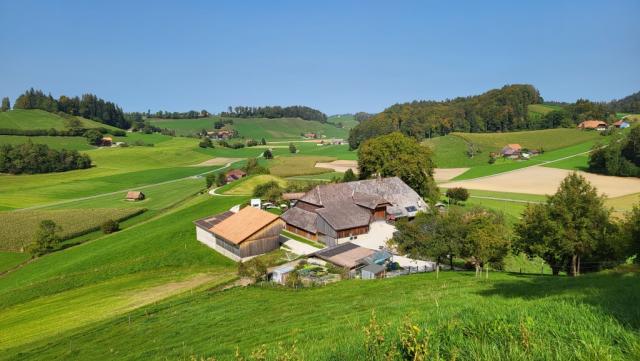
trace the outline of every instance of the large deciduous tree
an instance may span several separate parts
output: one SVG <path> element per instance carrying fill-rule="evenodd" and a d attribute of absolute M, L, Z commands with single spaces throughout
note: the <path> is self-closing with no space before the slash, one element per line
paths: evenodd
<path fill-rule="evenodd" d="M 358 150 L 358 163 L 361 180 L 376 176 L 386 177 L 397 176 L 423 197 L 435 201 L 439 196 L 439 192 L 433 177 L 434 163 L 432 159 L 432 150 L 413 139 L 396 132 L 365 141 Z"/>
<path fill-rule="evenodd" d="M 2 97 L 2 102 L 0 106 L 0 111 L 3 112 L 10 110 L 10 101 L 8 97 L 4 97 L 3 99 Z"/>
<path fill-rule="evenodd" d="M 490 264 L 497 265 L 501 265 L 504 258 L 508 253 L 511 246 L 511 236 L 503 215 L 499 213 L 480 207 L 475 207 L 465 214 L 465 221 L 467 230 L 462 254 L 472 259 L 475 266 L 477 275 L 483 265 Z"/>
<path fill-rule="evenodd" d="M 604 205 L 604 196 L 599 196 L 596 189 L 582 176 L 574 172 L 566 177 L 562 182 L 556 193 L 548 198 L 546 203 L 542 205 L 529 205 L 516 229 L 519 239 L 517 247 L 532 255 L 536 255 L 541 257 L 550 264 L 555 275 L 563 267 L 569 265 L 569 274 L 575 276 L 580 274 L 581 264 L 582 259 L 598 253 L 600 257 L 617 258 L 618 247 L 614 245 L 619 238 L 615 226 L 610 219 L 610 210 Z"/>

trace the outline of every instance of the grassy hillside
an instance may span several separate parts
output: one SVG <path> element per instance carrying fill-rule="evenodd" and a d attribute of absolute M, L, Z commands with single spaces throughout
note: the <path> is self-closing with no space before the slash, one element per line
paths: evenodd
<path fill-rule="evenodd" d="M 452 133 L 446 136 L 429 139 L 425 143 L 434 149 L 437 165 L 444 168 L 457 167 L 470 167 L 482 165 L 487 165 L 490 153 L 500 151 L 506 144 L 517 143 L 526 148 L 535 149 L 543 149 L 548 152 L 579 145 L 586 145 L 587 150 L 597 141 L 605 139 L 596 132 L 583 131 L 572 129 L 559 128 L 553 129 L 530 131 L 498 133 Z M 476 145 L 481 152 L 470 159 L 466 154 L 469 143 Z"/>
<path fill-rule="evenodd" d="M 66 129 L 66 120 L 62 117 L 56 114 L 37 109 L 30 110 L 18 109 L 17 109 L 6 112 L 0 112 L 0 128 L 13 129 L 49 129 L 53 128 L 59 130 Z M 91 120 L 80 117 L 74 117 L 79 120 L 84 128 L 94 128 L 101 127 L 109 129 L 117 129 L 117 128 Z"/>
<path fill-rule="evenodd" d="M 107 295 L 111 301 L 119 301 L 112 306 L 100 303 L 101 307 L 96 313 L 118 311 L 123 299 L 130 308 L 140 301 L 132 291 L 144 289 L 150 282 L 154 285 L 173 282 L 201 274 L 226 274 L 225 278 L 229 279 L 229 272 L 233 270 L 232 262 L 195 241 L 195 232 L 192 220 L 224 211 L 247 199 L 235 197 L 217 197 L 213 199 L 207 195 L 198 197 L 174 211 L 108 236 L 43 257 L 18 270 L 0 278 L 0 328 L 4 330 L 12 329 L 12 343 L 23 343 L 31 338 L 26 334 L 31 334 L 32 340 L 56 333 L 58 328 L 69 329 L 83 325 L 84 314 L 95 312 L 91 306 Z M 53 317 L 73 320 L 77 317 L 79 322 L 53 323 L 49 324 L 41 322 L 41 317 Z M 0 345 L 0 349 L 6 349 L 9 345 L 4 338 Z M 50 307 L 36 306 L 42 303 L 48 303 Z M 75 298 L 83 294 L 81 301 Z"/>
<path fill-rule="evenodd" d="M 343 127 L 347 129 L 350 129 L 356 126 L 359 123 L 355 120 L 355 116 L 352 114 L 347 114 L 343 115 L 337 115 L 329 116 L 327 120 L 327 122 L 336 124 L 338 123 L 342 123 Z"/>
<path fill-rule="evenodd" d="M 96 148 L 90 145 L 89 145 L 85 137 L 50 136 L 41 136 L 33 137 L 9 135 L 0 135 L 0 144 L 9 144 L 13 145 L 25 143 L 30 140 L 33 144 L 44 144 L 54 149 L 64 149 L 82 151 L 92 149 Z"/>
<path fill-rule="evenodd" d="M 309 121 L 298 118 L 279 118 L 275 119 L 257 118 L 233 118 L 232 128 L 236 129 L 241 137 L 259 140 L 263 137 L 268 141 L 281 140 L 297 140 L 301 139 L 300 133 L 316 133 L 331 138 L 346 138 L 348 135 L 348 130 L 343 128 L 338 128 L 331 124 L 325 124 L 315 121 Z M 177 134 L 186 135 L 201 131 L 202 129 L 213 130 L 214 122 L 220 118 L 217 117 L 208 117 L 210 118 L 192 119 L 151 119 L 152 124 L 164 128 L 175 129 Z"/>
<path fill-rule="evenodd" d="M 57 334 L 56 342 L 37 334 L 38 330 L 26 328 L 13 310 L 4 311 L 14 323 L 4 329 L 10 337 L 0 359 L 13 359 L 19 354 L 21 360 L 57 359 L 72 356 L 81 359 L 167 359 L 186 360 L 197 357 L 215 356 L 219 360 L 232 360 L 237 347 L 244 356 L 264 343 L 272 358 L 278 351 L 278 343 L 288 350 L 295 341 L 297 353 L 306 360 L 365 360 L 371 351 L 366 352 L 364 331 L 374 310 L 386 343 L 399 342 L 399 330 L 407 321 L 419 327 L 428 335 L 428 347 L 434 359 L 487 360 L 533 360 L 546 359 L 569 360 L 632 360 L 640 358 L 640 341 L 637 331 L 640 326 L 640 313 L 635 305 L 640 293 L 638 274 L 598 274 L 577 278 L 509 275 L 492 273 L 487 280 L 474 278 L 470 273 L 441 273 L 438 280 L 434 274 L 416 275 L 376 281 L 348 281 L 324 287 L 296 291 L 287 289 L 251 287 L 223 292 L 199 292 L 145 307 L 120 316 L 112 316 L 77 329 L 64 328 Z M 36 317 L 33 313 L 23 317 Z"/>
<path fill-rule="evenodd" d="M 286 186 L 286 181 L 279 177 L 270 174 L 261 175 L 251 176 L 239 181 L 233 182 L 228 187 L 224 192 L 224 194 L 231 195 L 245 195 L 249 196 L 253 194 L 253 190 L 257 185 L 272 181 L 276 182 L 282 186 Z"/>

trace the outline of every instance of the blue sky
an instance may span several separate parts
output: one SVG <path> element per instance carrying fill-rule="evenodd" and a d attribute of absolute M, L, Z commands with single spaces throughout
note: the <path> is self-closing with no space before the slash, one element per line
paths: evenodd
<path fill-rule="evenodd" d="M 640 1 L 496 1 L 284 1 L 18 1 L 0 0 L 0 96 L 9 96 L 12 100 L 29 87 L 39 88 L 56 96 L 91 92 L 120 104 L 126 111 L 206 109 L 215 113 L 231 105 L 309 105 L 330 114 L 362 111 L 377 112 L 394 103 L 422 99 L 438 99 L 477 94 L 508 83 L 529 83 L 536 86 L 546 100 L 574 101 L 579 97 L 597 100 L 619 98 L 640 90 L 640 33 L 638 25 Z"/>

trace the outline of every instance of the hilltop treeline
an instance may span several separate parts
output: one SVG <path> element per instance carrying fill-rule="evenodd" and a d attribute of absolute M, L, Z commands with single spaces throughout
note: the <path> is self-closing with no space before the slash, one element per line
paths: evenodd
<path fill-rule="evenodd" d="M 640 91 L 619 100 L 615 100 L 610 103 L 610 107 L 614 110 L 618 112 L 629 113 L 640 113 Z"/>
<path fill-rule="evenodd" d="M 131 112 L 125 113 L 125 118 L 130 120 L 137 121 L 141 121 L 145 119 L 151 118 L 166 119 L 196 119 L 209 117 L 211 115 L 208 111 L 204 109 L 200 111 L 191 110 L 186 112 L 170 112 L 161 110 L 151 114 L 151 111 L 146 112 Z"/>
<path fill-rule="evenodd" d="M 56 99 L 49 94 L 47 95 L 40 90 L 35 90 L 31 88 L 17 98 L 14 104 L 14 109 L 39 109 L 51 112 L 61 112 L 73 115 L 80 116 L 123 129 L 129 128 L 130 122 L 126 120 L 123 112 L 121 108 L 113 103 L 102 99 L 93 94 L 85 94 L 80 97 L 68 97 L 63 95 Z"/>
<path fill-rule="evenodd" d="M 640 126 L 636 126 L 631 129 L 629 134 L 618 141 L 616 140 L 612 141 L 607 147 L 601 146 L 596 147 L 591 151 L 589 159 L 589 171 L 603 174 L 619 176 L 631 176 L 640 177 Z"/>
<path fill-rule="evenodd" d="M 289 106 L 285 107 L 277 106 L 253 107 L 245 106 L 237 106 L 235 107 L 228 107 L 228 111 L 220 114 L 223 117 L 227 117 L 250 118 L 254 117 L 263 118 L 296 118 L 296 117 L 307 120 L 318 121 L 324 123 L 327 121 L 327 116 L 318 110 L 304 106 Z"/>
<path fill-rule="evenodd" d="M 542 103 L 543 99 L 532 85 L 512 85 L 492 90 L 478 96 L 464 97 L 439 102 L 435 101 L 418 101 L 394 105 L 371 117 L 362 117 L 360 124 L 351 130 L 349 140 L 350 148 L 357 148 L 363 140 L 395 131 L 400 131 L 419 140 L 424 138 L 446 134 L 453 131 L 464 132 L 503 132 L 507 131 L 545 129 L 561 127 L 574 127 L 582 121 L 590 119 L 604 120 L 610 123 L 616 120 L 616 112 L 640 113 L 640 92 L 621 99 L 608 102 L 593 102 L 582 98 L 573 103 L 550 102 L 556 109 L 544 114 L 528 112 L 529 105 Z"/>
<path fill-rule="evenodd" d="M 51 149 L 46 145 L 42 144 L 35 144 L 29 141 L 27 143 L 16 145 L 5 144 L 0 146 L 0 173 L 4 173 L 19 174 L 23 173 L 32 174 L 39 173 L 60 172 L 78 169 L 83 169 L 91 167 L 91 160 L 89 156 L 85 154 L 81 154 L 75 150 L 67 150 L 63 149 L 59 150 Z"/>

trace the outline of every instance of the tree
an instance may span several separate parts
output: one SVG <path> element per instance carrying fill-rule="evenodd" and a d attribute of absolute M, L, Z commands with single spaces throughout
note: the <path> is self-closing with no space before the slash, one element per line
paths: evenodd
<path fill-rule="evenodd" d="M 453 265 L 452 263 L 454 255 L 460 255 L 462 251 L 467 230 L 464 220 L 464 214 L 461 209 L 453 208 L 445 213 L 436 212 L 430 213 L 419 213 L 413 221 L 400 220 L 396 225 L 398 230 L 391 241 L 398 249 L 401 253 L 410 255 L 415 258 L 425 258 L 434 260 L 438 265 L 448 258 L 452 269 Z"/>
<path fill-rule="evenodd" d="M 499 213 L 478 207 L 471 210 L 465 216 L 467 226 L 463 249 L 463 254 L 473 259 L 475 266 L 477 276 L 482 266 L 487 266 L 488 262 L 494 265 L 501 265 L 504 258 L 508 253 L 511 245 L 511 240 L 510 233 L 503 215 Z"/>
<path fill-rule="evenodd" d="M 218 173 L 216 179 L 216 186 L 220 187 L 221 186 L 225 185 L 227 183 L 227 179 L 225 174 L 221 172 L 222 173 Z"/>
<path fill-rule="evenodd" d="M 351 168 L 348 168 L 346 172 L 344 174 L 342 180 L 342 182 L 349 182 L 356 181 L 357 179 L 357 177 Z"/>
<path fill-rule="evenodd" d="M 35 256 L 40 256 L 54 251 L 58 246 L 60 242 L 60 238 L 57 234 L 63 230 L 54 221 L 50 220 L 44 220 L 40 222 L 35 241 L 30 248 L 30 253 Z"/>
<path fill-rule="evenodd" d="M 262 138 L 260 144 L 262 145 L 266 145 L 267 143 L 265 139 L 266 138 Z"/>
<path fill-rule="evenodd" d="M 84 135 L 87 139 L 88 143 L 92 145 L 98 146 L 102 144 L 102 140 L 103 136 L 98 130 L 94 129 L 89 129 L 91 130 L 86 131 Z"/>
<path fill-rule="evenodd" d="M 114 220 L 110 219 L 101 224 L 101 229 L 104 234 L 110 234 L 118 231 L 119 229 L 119 223 Z"/>
<path fill-rule="evenodd" d="M 257 144 L 259 143 L 255 140 L 251 139 L 252 140 L 248 140 L 246 144 L 247 147 L 251 147 L 259 145 Z"/>
<path fill-rule="evenodd" d="M 294 154 L 297 153 L 297 149 L 295 145 L 296 144 L 290 143 L 289 144 L 289 149 L 290 153 Z"/>
<path fill-rule="evenodd" d="M 469 193 L 467 189 L 460 187 L 454 187 L 456 188 L 451 188 L 446 191 L 446 196 L 451 200 L 453 200 L 453 203 L 456 204 L 460 201 L 466 201 L 469 197 Z"/>
<path fill-rule="evenodd" d="M 212 141 L 207 137 L 203 137 L 199 143 L 199 147 L 204 148 L 212 148 L 214 147 Z"/>
<path fill-rule="evenodd" d="M 387 177 L 396 176 L 400 178 L 420 195 L 435 202 L 439 196 L 439 192 L 433 177 L 434 164 L 432 158 L 432 151 L 426 146 L 419 143 L 414 139 L 397 132 L 367 140 L 360 147 L 358 151 L 358 163 L 361 179 L 366 179 L 375 176 Z"/>
<path fill-rule="evenodd" d="M 273 159 L 273 155 L 270 149 L 266 149 L 263 153 L 263 157 L 266 159 Z"/>
<path fill-rule="evenodd" d="M 3 96 L 2 101 L 0 108 L 0 112 L 5 112 L 11 109 L 10 105 L 10 101 L 8 97 L 4 97 Z"/>
<path fill-rule="evenodd" d="M 269 181 L 255 186 L 253 193 L 254 197 L 263 199 L 273 201 L 280 199 L 282 195 L 283 190 L 279 183 L 275 181 Z"/>
<path fill-rule="evenodd" d="M 635 255 L 635 262 L 640 264 L 640 203 L 639 203 L 633 207 L 632 211 L 627 214 L 625 220 L 622 225 L 621 229 L 621 233 L 624 241 L 627 245 L 628 255 Z"/>
<path fill-rule="evenodd" d="M 580 274 L 581 260 L 595 253 L 599 250 L 604 250 L 614 259 L 616 255 L 611 253 L 615 247 L 611 247 L 611 243 L 615 241 L 615 228 L 610 219 L 610 210 L 604 206 L 604 197 L 597 194 L 597 190 L 582 176 L 574 172 L 566 177 L 562 182 L 556 193 L 548 198 L 546 203 L 542 205 L 529 205 L 523 214 L 521 221 L 516 227 L 516 232 L 519 237 L 518 247 L 532 256 L 537 254 L 551 265 L 554 274 L 558 274 L 561 267 L 569 265 L 569 275 L 576 276 Z"/>

